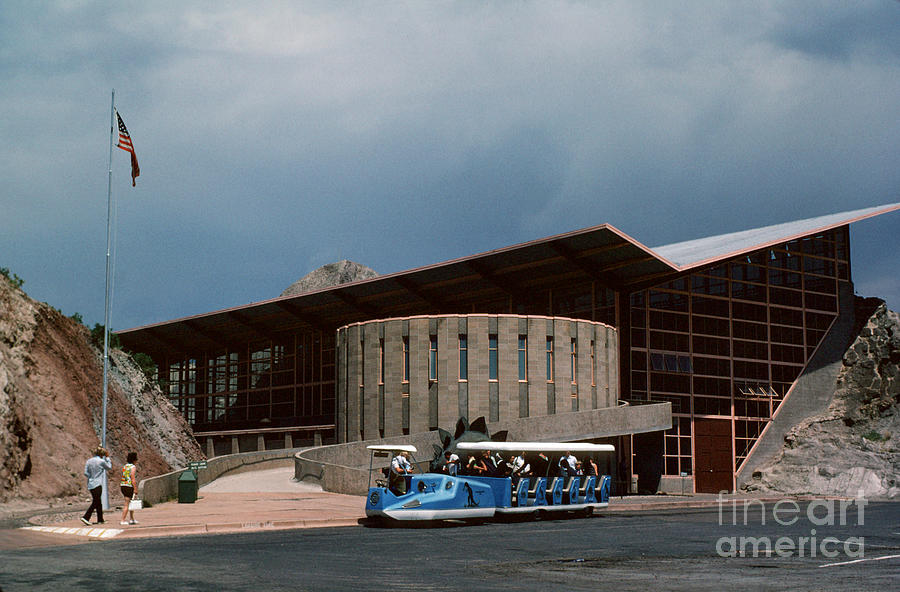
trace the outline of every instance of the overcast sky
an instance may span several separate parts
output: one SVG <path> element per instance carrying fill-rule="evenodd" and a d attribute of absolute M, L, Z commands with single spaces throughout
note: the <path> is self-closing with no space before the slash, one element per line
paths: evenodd
<path fill-rule="evenodd" d="M 115 2 L 3 0 L 0 13 L 0 265 L 24 279 L 26 293 L 90 324 L 103 321 L 111 89 L 136 147 L 142 173 L 132 189 L 128 153 L 114 149 L 112 191 L 118 205 L 112 328 L 124 329 L 274 298 L 295 280 L 323 264 L 349 258 L 386 274 L 608 222 L 649 246 L 900 201 L 900 3 L 894 1 L 654 2 Z M 857 293 L 884 298 L 900 311 L 900 220 L 900 211 L 850 226 Z"/>

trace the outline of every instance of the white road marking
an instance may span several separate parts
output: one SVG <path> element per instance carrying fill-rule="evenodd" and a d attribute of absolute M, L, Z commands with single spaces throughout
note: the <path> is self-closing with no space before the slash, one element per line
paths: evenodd
<path fill-rule="evenodd" d="M 104 528 L 83 528 L 61 527 L 39 526 L 23 527 L 22 529 L 55 534 L 72 534 L 80 536 L 86 536 L 92 538 L 112 538 L 124 531 L 122 529 Z"/>
<path fill-rule="evenodd" d="M 876 561 L 892 559 L 900 558 L 900 554 L 896 555 L 892 555 L 872 558 L 863 558 L 849 561 L 826 564 L 819 565 L 820 568 L 826 567 L 841 566 L 870 561 Z"/>

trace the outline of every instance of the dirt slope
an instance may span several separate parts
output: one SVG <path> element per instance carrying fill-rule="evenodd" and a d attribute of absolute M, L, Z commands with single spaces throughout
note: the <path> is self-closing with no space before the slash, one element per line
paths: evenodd
<path fill-rule="evenodd" d="M 86 494 L 82 467 L 91 449 L 99 444 L 102 420 L 102 352 L 91 346 L 88 329 L 45 304 L 35 302 L 6 278 L 0 275 L 0 502 L 16 499 L 47 499 Z M 111 354 L 107 420 L 107 443 L 114 466 L 115 479 L 129 450 L 138 452 L 139 479 L 162 474 L 203 456 L 186 423 L 155 386 L 149 384 L 127 355 L 114 350 Z M 118 495 L 118 487 L 110 489 L 113 498 Z"/>

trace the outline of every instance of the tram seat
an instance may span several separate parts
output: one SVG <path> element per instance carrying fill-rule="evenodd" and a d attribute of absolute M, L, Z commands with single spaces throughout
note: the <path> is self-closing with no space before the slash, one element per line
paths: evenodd
<path fill-rule="evenodd" d="M 565 485 L 563 491 L 563 504 L 577 504 L 579 499 L 579 489 L 580 477 L 575 476 L 566 478 Z"/>
<path fill-rule="evenodd" d="M 602 503 L 608 503 L 609 499 L 609 491 L 611 480 L 610 475 L 603 475 L 599 477 L 598 485 L 595 489 L 595 493 L 596 501 Z"/>
<path fill-rule="evenodd" d="M 536 478 L 533 486 L 528 491 L 528 505 L 533 506 L 543 506 L 547 505 L 547 501 L 545 492 L 546 478 L 540 477 Z"/>
<path fill-rule="evenodd" d="M 593 475 L 589 476 L 586 476 L 584 481 L 579 490 L 579 498 L 582 502 L 587 504 L 596 502 L 595 487 L 597 477 Z"/>
<path fill-rule="evenodd" d="M 515 488 L 513 492 L 512 506 L 519 507 L 525 506 L 528 504 L 529 494 L 529 478 L 521 478 Z"/>
<path fill-rule="evenodd" d="M 559 505 L 562 503 L 563 489 L 563 479 L 559 477 L 553 477 L 551 482 L 547 487 L 546 491 L 548 499 L 548 503 L 552 505 Z"/>

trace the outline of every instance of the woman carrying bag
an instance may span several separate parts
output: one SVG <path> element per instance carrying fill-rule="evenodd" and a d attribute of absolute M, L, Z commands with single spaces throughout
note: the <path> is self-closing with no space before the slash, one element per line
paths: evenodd
<path fill-rule="evenodd" d="M 138 458 L 136 452 L 129 452 L 126 459 L 126 463 L 123 467 L 120 488 L 125 500 L 120 525 L 133 525 L 138 523 L 134 518 L 134 508 L 132 508 L 132 503 L 136 499 L 136 468 L 134 464 Z M 126 520 L 129 514 L 130 512 L 130 520 Z"/>

